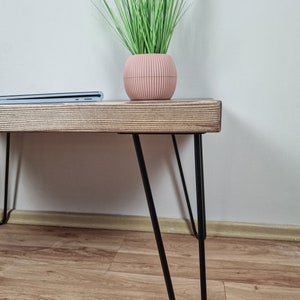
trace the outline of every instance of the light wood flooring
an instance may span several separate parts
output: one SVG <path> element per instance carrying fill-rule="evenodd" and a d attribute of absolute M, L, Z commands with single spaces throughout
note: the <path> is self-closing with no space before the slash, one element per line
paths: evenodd
<path fill-rule="evenodd" d="M 115 300 L 143 299 L 168 300 L 153 233 L 86 229 L 12 225 L 12 224 L 0 226 L 0 300 L 41 300 L 81 300 L 104 299 Z M 300 243 L 226 238 L 208 238 L 206 244 L 208 300 L 300 300 Z M 164 240 L 177 299 L 199 299 L 198 265 L 197 240 L 187 235 L 163 234 Z"/>

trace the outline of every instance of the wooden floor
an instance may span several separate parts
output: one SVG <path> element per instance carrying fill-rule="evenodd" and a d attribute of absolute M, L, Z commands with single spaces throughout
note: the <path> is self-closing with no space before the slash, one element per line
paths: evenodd
<path fill-rule="evenodd" d="M 55 300 L 130 299 L 158 299 L 168 300 L 154 238 L 152 233 L 79 229 L 11 225 L 0 226 L 0 300 L 35 299 Z M 208 238 L 206 244 L 208 300 L 300 300 L 300 243 L 218 238 Z M 193 237 L 185 235 L 166 234 L 163 236 L 168 257 L 176 295 L 176 299 L 200 299 L 199 295 L 197 242 Z"/>

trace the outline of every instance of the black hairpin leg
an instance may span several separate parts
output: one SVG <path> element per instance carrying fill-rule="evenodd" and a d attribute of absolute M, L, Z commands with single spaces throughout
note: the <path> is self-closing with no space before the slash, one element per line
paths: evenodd
<path fill-rule="evenodd" d="M 151 219 L 153 227 L 155 237 L 157 245 L 161 263 L 167 289 L 169 300 L 175 300 L 175 297 L 173 288 L 170 274 L 167 260 L 161 234 L 157 216 L 152 194 L 148 177 L 145 163 L 140 141 L 138 134 L 133 134 L 133 138 L 139 165 L 144 187 L 149 209 Z"/>
<path fill-rule="evenodd" d="M 196 189 L 197 206 L 198 232 L 197 232 L 189 199 L 181 163 L 175 135 L 172 135 L 173 143 L 184 191 L 189 212 L 194 235 L 198 240 L 200 271 L 200 278 L 201 300 L 207 300 L 206 274 L 205 257 L 206 222 L 205 211 L 204 179 L 203 168 L 202 138 L 202 134 L 194 134 L 194 145 L 195 167 Z M 166 257 L 157 217 L 150 185 L 142 150 L 140 140 L 138 134 L 133 134 L 134 143 L 142 177 L 147 200 L 155 236 L 160 258 L 169 297 L 169 300 L 175 299 L 175 297 Z"/>
<path fill-rule="evenodd" d="M 5 175 L 4 190 L 4 194 L 3 209 L 2 218 L 0 222 L 0 225 L 5 224 L 7 223 L 8 219 L 8 212 L 7 214 L 8 208 L 8 189 L 9 173 L 9 169 L 10 151 L 10 135 L 9 131 L 6 135 L 6 149 L 5 168 Z"/>
<path fill-rule="evenodd" d="M 199 251 L 200 276 L 201 300 L 207 300 L 206 276 L 205 257 L 205 250 L 206 228 L 205 205 L 204 185 L 203 166 L 202 139 L 202 134 L 194 134 L 194 145 L 195 167 L 196 187 L 197 209 L 198 227 L 196 227 L 188 193 L 185 179 L 182 166 L 175 135 L 173 133 L 172 137 L 173 145 L 179 170 L 180 175 L 185 197 L 188 210 L 190 218 L 193 235 L 198 239 Z"/>
<path fill-rule="evenodd" d="M 200 273 L 201 299 L 205 300 L 207 299 L 206 278 L 205 253 L 206 226 L 205 207 L 204 183 L 203 164 L 202 141 L 202 134 L 195 134 L 194 137 L 195 166 L 196 184 L 197 209 L 198 227 L 198 237 L 199 251 Z"/>

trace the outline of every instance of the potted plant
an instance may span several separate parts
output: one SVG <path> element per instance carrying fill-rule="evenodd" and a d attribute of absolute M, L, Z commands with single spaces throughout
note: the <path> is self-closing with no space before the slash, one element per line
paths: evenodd
<path fill-rule="evenodd" d="M 176 67 L 171 56 L 167 54 L 168 48 L 175 28 L 185 12 L 187 7 L 186 0 L 102 0 L 100 10 L 122 42 L 132 55 L 127 60 L 125 64 L 123 77 L 125 90 L 131 100 L 165 99 L 169 99 L 173 96 L 176 86 L 177 76 Z"/>

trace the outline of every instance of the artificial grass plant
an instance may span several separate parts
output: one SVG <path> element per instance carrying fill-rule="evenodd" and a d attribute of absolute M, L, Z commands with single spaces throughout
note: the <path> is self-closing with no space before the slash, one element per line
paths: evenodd
<path fill-rule="evenodd" d="M 100 0 L 101 4 L 100 10 L 106 19 L 113 28 L 123 43 L 132 54 L 159 53 L 167 53 L 171 38 L 175 28 L 185 12 L 187 7 L 186 0 Z"/>

